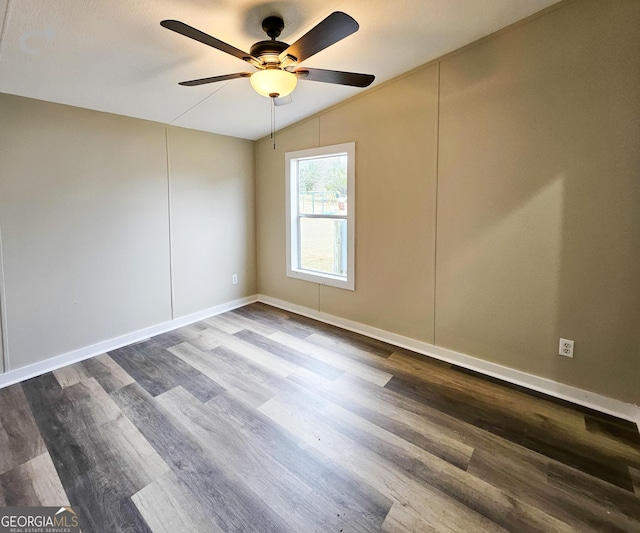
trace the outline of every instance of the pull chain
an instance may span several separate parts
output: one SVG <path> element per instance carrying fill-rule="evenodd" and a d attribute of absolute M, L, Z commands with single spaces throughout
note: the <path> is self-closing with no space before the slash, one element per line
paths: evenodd
<path fill-rule="evenodd" d="M 275 152 L 276 148 L 275 133 L 275 98 L 278 96 L 277 93 L 273 93 L 275 94 L 270 95 L 271 105 L 271 138 L 273 141 L 273 149 Z"/>

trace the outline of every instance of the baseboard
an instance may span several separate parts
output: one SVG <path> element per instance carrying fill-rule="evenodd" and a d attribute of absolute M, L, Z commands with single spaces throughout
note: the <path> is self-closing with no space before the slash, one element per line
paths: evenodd
<path fill-rule="evenodd" d="M 314 319 L 404 348 L 520 386 L 636 423 L 640 430 L 640 406 L 627 403 L 578 388 L 490 362 L 468 355 L 396 334 L 377 328 L 312 309 L 260 294 L 257 298 L 260 302 Z"/>
<path fill-rule="evenodd" d="M 258 301 L 392 344 L 514 384 L 636 423 L 640 429 L 640 407 L 575 387 L 537 376 L 464 354 L 333 315 L 260 294 L 235 300 L 185 316 L 70 352 L 21 368 L 0 374 L 0 388 L 8 386 L 57 369 L 148 338 Z"/>
<path fill-rule="evenodd" d="M 30 365 L 13 370 L 0 375 L 0 388 L 8 386 L 43 374 L 57 369 L 148 338 L 243 306 L 258 301 L 257 295 L 238 299 L 222 304 L 188 315 L 152 326 L 121 336 L 70 352 Z"/>

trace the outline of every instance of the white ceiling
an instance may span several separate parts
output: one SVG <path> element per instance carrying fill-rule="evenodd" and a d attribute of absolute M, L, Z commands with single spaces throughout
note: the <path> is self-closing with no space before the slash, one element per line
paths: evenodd
<path fill-rule="evenodd" d="M 270 101 L 254 92 L 246 78 L 193 87 L 178 86 L 179 81 L 245 71 L 249 65 L 238 59 L 160 27 L 161 19 L 178 19 L 247 52 L 253 42 L 267 38 L 260 28 L 262 19 L 275 13 L 283 17 L 286 26 L 279 39 L 291 44 L 333 11 L 345 11 L 359 22 L 361 30 L 303 62 L 303 66 L 375 74 L 376 85 L 493 32 L 559 1 L 553 0 L 291 0 L 266 2 L 251 0 L 0 0 L 0 92 L 8 93 L 249 139 L 258 139 L 270 132 Z M 357 94 L 361 89 L 300 80 L 291 104 L 277 108 L 277 128 L 283 127 Z"/>

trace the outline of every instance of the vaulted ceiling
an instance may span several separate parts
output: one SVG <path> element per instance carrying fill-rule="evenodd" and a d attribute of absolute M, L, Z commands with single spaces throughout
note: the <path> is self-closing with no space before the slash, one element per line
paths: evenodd
<path fill-rule="evenodd" d="M 267 38 L 260 26 L 266 15 L 281 15 L 286 26 L 278 40 L 292 43 L 333 11 L 345 11 L 361 24 L 358 32 L 306 60 L 303 66 L 375 74 L 374 86 L 541 10 L 559 0 L 335 0 L 296 0 L 265 2 L 253 0 L 0 0 L 0 92 L 8 93 L 254 140 L 268 134 L 270 126 L 270 101 L 254 92 L 246 78 L 193 87 L 178 86 L 179 81 L 245 71 L 248 65 L 241 60 L 160 27 L 162 19 L 178 19 L 245 51 L 255 42 Z M 292 96 L 292 103 L 277 108 L 277 128 L 283 127 L 357 94 L 361 89 L 301 80 Z"/>

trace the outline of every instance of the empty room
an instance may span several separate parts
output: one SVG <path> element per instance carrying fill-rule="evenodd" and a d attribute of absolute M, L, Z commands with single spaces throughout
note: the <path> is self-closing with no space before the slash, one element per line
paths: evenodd
<path fill-rule="evenodd" d="M 0 0 L 0 532 L 96 532 L 529 532 L 640 532 L 640 0 L 339 0 L 242 1 L 208 0 Z"/>

